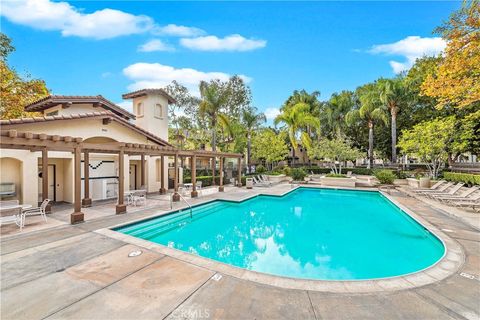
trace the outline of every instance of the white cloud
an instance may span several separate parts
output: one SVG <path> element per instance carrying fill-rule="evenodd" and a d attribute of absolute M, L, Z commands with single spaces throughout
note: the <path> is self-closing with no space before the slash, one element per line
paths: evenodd
<path fill-rule="evenodd" d="M 24 25 L 43 30 L 58 30 L 65 36 L 76 36 L 88 38 L 101 39 L 111 38 L 124 35 L 136 34 L 144 32 L 152 28 L 154 23 L 150 17 L 142 15 L 134 15 L 120 11 L 106 8 L 87 14 L 83 13 L 78 9 L 65 2 L 52 2 L 48 0 L 20 0 L 18 1 L 3 1 L 2 6 L 1 15 L 13 22 Z"/>
<path fill-rule="evenodd" d="M 131 100 L 127 100 L 129 101 L 123 101 L 115 104 L 117 105 L 131 113 L 133 112 L 133 104 Z"/>
<path fill-rule="evenodd" d="M 257 49 L 262 48 L 266 46 L 266 41 L 262 40 L 248 39 L 238 34 L 233 34 L 223 38 L 219 38 L 212 35 L 193 38 L 182 38 L 180 41 L 181 45 L 185 47 L 193 50 L 206 51 L 248 51 Z"/>
<path fill-rule="evenodd" d="M 280 110 L 278 108 L 270 107 L 271 108 L 267 108 L 264 112 L 265 116 L 266 116 L 267 120 L 274 120 L 276 116 L 280 114 Z"/>
<path fill-rule="evenodd" d="M 169 25 L 155 27 L 152 31 L 153 34 L 158 35 L 170 36 L 183 37 L 189 37 L 200 36 L 205 34 L 207 33 L 203 30 L 195 27 L 190 27 L 177 25 L 173 24 L 167 24 Z"/>
<path fill-rule="evenodd" d="M 165 51 L 174 51 L 174 48 L 166 43 L 159 39 L 154 39 L 147 42 L 140 46 L 139 45 L 138 51 L 143 52 Z"/>
<path fill-rule="evenodd" d="M 218 79 L 225 81 L 229 79 L 231 75 L 223 72 L 206 72 L 200 71 L 190 68 L 177 68 L 157 63 L 135 63 L 124 68 L 123 72 L 126 77 L 134 82 L 128 86 L 128 90 L 137 90 L 147 88 L 163 88 L 175 80 L 189 89 L 192 94 L 199 96 L 198 85 L 201 81 L 208 81 L 214 79 Z M 247 83 L 251 81 L 251 78 L 243 75 L 239 76 Z"/>
<path fill-rule="evenodd" d="M 415 60 L 424 56 L 430 56 L 437 55 L 445 49 L 446 45 L 446 41 L 439 37 L 427 38 L 429 37 L 424 38 L 417 36 L 409 36 L 404 39 L 390 44 L 385 44 L 375 45 L 368 51 L 373 54 L 382 54 L 398 56 L 403 56 L 406 60 L 402 62 L 391 60 L 390 65 L 395 73 L 399 73 L 410 68 L 414 64 Z"/>

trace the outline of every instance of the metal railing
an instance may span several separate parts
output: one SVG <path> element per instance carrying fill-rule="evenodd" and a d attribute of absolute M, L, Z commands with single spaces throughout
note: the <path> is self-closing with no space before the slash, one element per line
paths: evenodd
<path fill-rule="evenodd" d="M 192 220 L 193 216 L 193 212 L 192 207 L 190 204 L 181 194 L 177 193 L 182 200 L 188 205 L 190 213 L 190 217 Z M 173 209 L 173 197 L 175 194 L 174 192 L 170 198 L 170 209 Z"/>

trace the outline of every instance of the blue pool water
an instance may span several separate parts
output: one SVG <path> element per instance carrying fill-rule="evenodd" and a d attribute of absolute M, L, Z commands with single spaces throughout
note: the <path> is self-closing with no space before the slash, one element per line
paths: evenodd
<path fill-rule="evenodd" d="M 259 196 L 240 203 L 217 201 L 193 208 L 193 220 L 188 210 L 118 228 L 117 231 L 191 253 L 250 270 L 282 276 L 311 279 L 338 280 L 368 279 L 389 277 L 415 272 L 432 265 L 444 255 L 444 246 L 438 239 L 379 193 L 373 192 L 300 188 L 283 197 Z"/>

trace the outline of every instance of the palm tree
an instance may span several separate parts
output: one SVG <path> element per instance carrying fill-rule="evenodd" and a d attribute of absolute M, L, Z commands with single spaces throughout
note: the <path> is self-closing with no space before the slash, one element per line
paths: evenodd
<path fill-rule="evenodd" d="M 220 124 L 224 127 L 228 127 L 229 120 L 226 114 L 222 113 L 222 110 L 228 98 L 226 93 L 219 89 L 220 88 L 214 84 L 216 83 L 209 83 L 202 81 L 199 86 L 200 89 L 201 99 L 199 107 L 200 114 L 206 116 L 209 122 L 210 127 L 212 136 L 211 144 L 212 148 L 212 151 L 216 151 L 217 142 L 217 138 L 216 136 L 218 124 Z"/>
<path fill-rule="evenodd" d="M 274 120 L 275 126 L 282 122 L 287 127 L 289 139 L 293 149 L 293 156 L 292 163 L 294 163 L 295 157 L 295 150 L 298 146 L 297 139 L 297 135 L 300 134 L 302 145 L 308 149 L 311 148 L 311 137 L 309 136 L 307 128 L 314 128 L 318 130 L 320 126 L 320 122 L 318 118 L 310 114 L 310 105 L 301 102 L 291 106 L 284 108 L 282 113 L 277 116 Z"/>
<path fill-rule="evenodd" d="M 354 93 L 350 91 L 341 91 L 343 92 L 331 94 L 332 95 L 328 102 L 326 102 L 321 114 L 321 118 L 326 125 L 331 136 L 335 136 L 338 138 L 342 138 L 342 132 L 344 128 L 345 120 L 345 115 L 353 108 L 355 104 L 355 100 Z"/>
<path fill-rule="evenodd" d="M 388 111 L 381 103 L 377 86 L 374 84 L 368 84 L 356 90 L 360 103 L 360 108 L 352 110 L 347 113 L 345 117 L 347 124 L 352 125 L 356 125 L 360 119 L 367 124 L 369 130 L 368 147 L 368 155 L 369 159 L 368 164 L 368 168 L 372 168 L 373 166 L 374 127 L 377 122 L 388 123 Z"/>
<path fill-rule="evenodd" d="M 407 91 L 404 81 L 403 77 L 397 77 L 392 79 L 382 79 L 378 80 L 377 84 L 379 89 L 379 95 L 381 103 L 390 111 L 391 117 L 391 124 L 392 156 L 392 163 L 397 163 L 397 154 L 396 150 L 397 138 L 396 128 L 397 130 L 396 122 L 398 113 L 406 101 Z"/>
<path fill-rule="evenodd" d="M 244 110 L 242 114 L 242 121 L 246 132 L 247 142 L 247 164 L 249 172 L 251 172 L 251 140 L 253 132 L 259 128 L 261 124 L 266 121 L 266 116 L 262 113 L 256 113 L 256 108 L 249 108 Z"/>

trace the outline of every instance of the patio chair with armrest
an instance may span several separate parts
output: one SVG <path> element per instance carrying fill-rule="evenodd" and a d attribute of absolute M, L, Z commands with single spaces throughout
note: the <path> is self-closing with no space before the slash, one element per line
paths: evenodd
<path fill-rule="evenodd" d="M 134 192 L 133 191 L 132 198 L 132 203 L 135 207 L 136 206 L 138 202 L 143 202 L 144 206 L 146 206 L 146 190 L 138 190 Z"/>
<path fill-rule="evenodd" d="M 27 216 L 30 216 L 39 215 L 43 218 L 45 222 L 47 222 L 46 211 L 47 206 L 51 200 L 49 199 L 45 199 L 41 204 L 39 207 L 30 209 L 23 210 L 22 214 L 23 216 L 24 221 Z"/>

